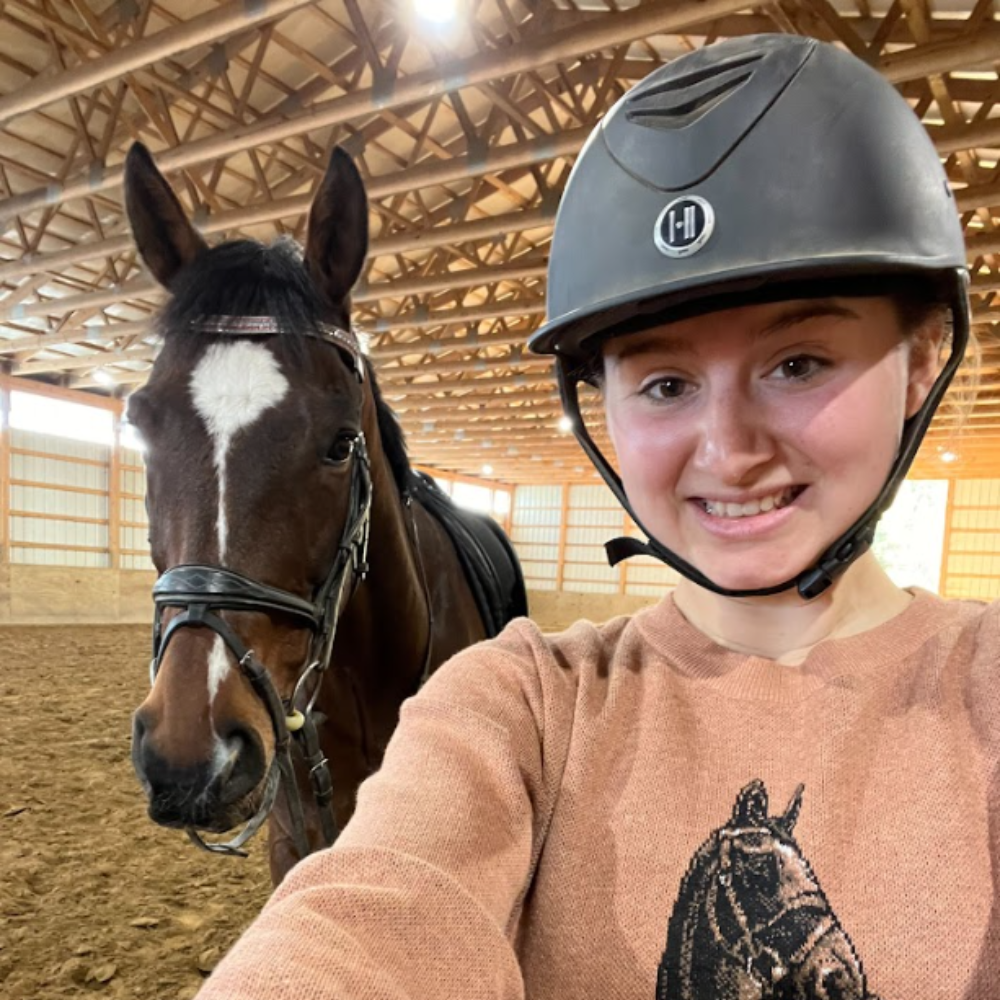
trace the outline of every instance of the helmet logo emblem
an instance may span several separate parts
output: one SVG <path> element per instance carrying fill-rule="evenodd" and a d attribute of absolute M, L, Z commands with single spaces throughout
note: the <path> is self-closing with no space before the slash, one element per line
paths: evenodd
<path fill-rule="evenodd" d="M 654 228 L 654 242 L 659 251 L 669 257 L 678 258 L 689 256 L 699 251 L 707 242 L 713 233 L 715 224 L 715 213 L 710 203 L 699 196 L 686 196 L 674 200 L 665 207 L 657 218 Z"/>

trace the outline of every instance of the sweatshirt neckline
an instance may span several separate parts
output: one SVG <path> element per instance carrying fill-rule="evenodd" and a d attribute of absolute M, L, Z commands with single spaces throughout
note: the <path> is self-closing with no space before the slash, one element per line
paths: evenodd
<path fill-rule="evenodd" d="M 901 612 L 874 628 L 851 636 L 823 641 L 813 648 L 801 664 L 787 665 L 759 656 L 732 650 L 719 644 L 700 631 L 683 616 L 671 595 L 636 616 L 638 626 L 657 652 L 677 672 L 695 681 L 704 683 L 715 692 L 744 700 L 779 702 L 798 701 L 839 679 L 878 672 L 889 665 L 906 659 L 947 623 L 949 602 L 921 588 L 907 588 L 914 598 Z"/>

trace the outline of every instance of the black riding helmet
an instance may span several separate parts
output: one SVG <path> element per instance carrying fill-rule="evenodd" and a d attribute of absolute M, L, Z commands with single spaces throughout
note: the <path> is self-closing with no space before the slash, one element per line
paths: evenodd
<path fill-rule="evenodd" d="M 529 341 L 533 352 L 555 355 L 562 403 L 580 443 L 614 493 L 639 526 L 620 479 L 588 433 L 580 412 L 578 388 L 607 338 L 688 316 L 747 303 L 834 294 L 916 281 L 952 310 L 951 354 L 921 410 L 906 422 L 897 458 L 882 491 L 858 521 L 797 578 L 767 589 L 734 591 L 720 587 L 656 540 L 616 539 L 606 545 L 612 565 L 634 554 L 652 554 L 700 585 L 726 596 L 760 596 L 796 587 L 805 599 L 818 595 L 871 545 L 878 519 L 891 504 L 967 345 L 969 322 L 965 244 L 956 206 L 935 148 L 912 110 L 889 83 L 859 59 L 814 39 L 785 35 L 759 35 L 721 42 L 682 57 L 658 69 L 623 96 L 589 137 L 571 173 L 556 219 L 548 273 L 548 321 Z"/>

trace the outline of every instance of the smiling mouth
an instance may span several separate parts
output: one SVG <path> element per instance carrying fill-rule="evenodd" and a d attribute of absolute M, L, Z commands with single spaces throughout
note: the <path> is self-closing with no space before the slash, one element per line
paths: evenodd
<path fill-rule="evenodd" d="M 696 502 L 709 516 L 731 519 L 752 517 L 788 506 L 805 490 L 806 486 L 791 486 L 767 496 L 741 503 L 733 503 L 725 501 L 702 498 L 696 498 Z"/>

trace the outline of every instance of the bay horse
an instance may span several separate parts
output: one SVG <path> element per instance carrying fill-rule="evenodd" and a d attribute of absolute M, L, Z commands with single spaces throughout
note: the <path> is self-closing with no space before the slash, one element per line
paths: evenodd
<path fill-rule="evenodd" d="M 402 703 L 451 654 L 499 630 L 505 620 L 526 612 L 523 583 L 512 549 L 492 521 L 463 514 L 456 528 L 447 497 L 410 467 L 402 429 L 384 400 L 350 323 L 350 292 L 361 272 L 368 247 L 368 206 L 362 178 L 347 153 L 335 148 L 311 206 L 304 252 L 287 238 L 268 245 L 239 239 L 208 248 L 144 146 L 135 143 L 125 160 L 125 206 L 139 256 L 169 296 L 155 323 L 163 343 L 146 384 L 127 399 L 127 417 L 144 440 L 151 553 L 157 572 L 151 692 L 134 714 L 132 759 L 155 823 L 185 829 L 199 846 L 225 854 L 243 854 L 242 846 L 269 816 L 269 863 L 274 884 L 304 855 L 332 842 L 353 811 L 356 789 L 379 765 Z M 201 833 L 224 833 L 243 824 L 243 830 L 228 843 L 208 843 Z"/>
<path fill-rule="evenodd" d="M 801 806 L 803 786 L 799 786 L 782 816 L 768 817 L 768 794 L 762 782 L 754 780 L 740 791 L 729 822 L 715 831 L 698 849 L 684 877 L 669 924 L 666 948 L 659 968 L 656 1000 L 879 1000 L 867 990 L 862 963 L 792 834 Z"/>

